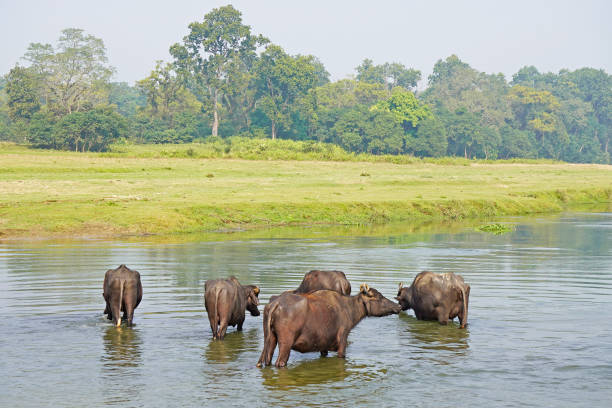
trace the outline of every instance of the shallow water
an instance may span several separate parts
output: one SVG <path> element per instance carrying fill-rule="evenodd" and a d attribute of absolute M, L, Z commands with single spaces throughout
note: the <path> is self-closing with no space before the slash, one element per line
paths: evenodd
<path fill-rule="evenodd" d="M 515 231 L 500 236 L 477 232 L 467 227 L 451 233 L 396 233 L 389 235 L 347 236 L 311 238 L 231 240 L 212 242 L 163 243 L 150 241 L 108 242 L 95 240 L 67 242 L 16 242 L 0 244 L 0 316 L 3 324 L 0 339 L 0 406 L 186 406 L 463 406 L 607 406 L 612 399 L 612 213 L 566 214 L 559 217 L 505 220 L 516 225 Z M 412 312 L 381 318 L 366 318 L 351 331 L 346 359 L 291 352 L 288 369 L 254 368 L 264 343 L 260 317 L 247 316 L 243 333 L 230 328 L 225 342 L 213 341 L 203 307 L 203 284 L 206 279 L 236 275 L 242 283 L 260 284 L 262 307 L 270 296 L 297 287 L 304 273 L 311 269 L 344 269 L 355 291 L 363 281 L 390 297 L 395 296 L 399 281 L 409 284 L 419 270 L 459 272 L 471 286 L 469 327 L 461 331 L 456 321 L 448 326 L 416 320 Z M 145 298 L 136 311 L 134 328 L 113 328 L 103 316 L 102 281 L 105 270 L 123 263 L 141 272 Z"/>

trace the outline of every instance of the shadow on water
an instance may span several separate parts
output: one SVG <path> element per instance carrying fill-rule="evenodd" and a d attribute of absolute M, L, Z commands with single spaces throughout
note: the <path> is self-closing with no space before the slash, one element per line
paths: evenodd
<path fill-rule="evenodd" d="M 465 329 L 460 329 L 456 320 L 445 325 L 441 325 L 436 321 L 422 321 L 411 315 L 402 312 L 399 316 L 400 325 L 398 325 L 398 330 L 409 347 L 414 347 L 413 352 L 417 354 L 422 354 L 428 358 L 432 355 L 457 356 L 463 356 L 468 354 L 469 350 L 469 326 Z"/>
<path fill-rule="evenodd" d="M 211 338 L 205 351 L 205 357 L 209 362 L 220 363 L 226 363 L 236 361 L 240 355 L 242 353 L 248 349 L 252 349 L 257 346 L 257 329 L 252 329 L 248 331 L 239 331 L 228 333 L 223 340 L 214 340 Z"/>
<path fill-rule="evenodd" d="M 137 401 L 140 397 L 140 390 L 143 386 L 134 384 L 134 379 L 140 377 L 140 373 L 142 361 L 142 354 L 141 349 L 142 343 L 139 332 L 136 328 L 120 327 L 115 327 L 110 325 L 104 329 L 103 338 L 104 353 L 101 358 L 103 372 L 104 386 L 105 405 L 123 405 L 128 402 L 133 401 Z"/>
<path fill-rule="evenodd" d="M 263 385 L 269 388 L 284 390 L 299 387 L 327 383 L 343 381 L 351 374 L 346 359 L 334 357 L 324 357 L 313 360 L 309 360 L 280 369 L 273 366 L 261 369 L 263 380 Z"/>

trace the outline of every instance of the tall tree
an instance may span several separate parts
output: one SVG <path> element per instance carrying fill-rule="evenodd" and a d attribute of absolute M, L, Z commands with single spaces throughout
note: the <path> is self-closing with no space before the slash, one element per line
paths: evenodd
<path fill-rule="evenodd" d="M 394 119 L 393 114 L 387 111 L 375 110 L 371 110 L 364 106 L 357 106 L 357 107 L 343 111 L 335 122 L 327 138 L 323 140 L 335 143 L 350 151 L 359 152 L 366 152 L 374 154 L 398 154 L 404 151 L 406 137 L 400 124 Z"/>
<path fill-rule="evenodd" d="M 464 108 L 460 108 L 453 112 L 446 110 L 441 110 L 438 114 L 439 118 L 443 121 L 448 135 L 448 152 L 450 155 L 463 156 L 466 158 L 470 158 L 474 156 L 474 152 L 473 148 L 481 137 L 482 128 L 479 115 L 468 111 Z"/>
<path fill-rule="evenodd" d="M 329 83 L 310 89 L 307 95 L 299 100 L 299 108 L 303 117 L 306 121 L 308 137 L 323 140 L 328 139 L 328 132 L 343 111 L 361 105 L 368 108 L 389 96 L 383 84 L 363 82 L 350 79 L 343 79 L 338 81 Z"/>
<path fill-rule="evenodd" d="M 167 121 L 172 121 L 173 116 L 179 112 L 188 110 L 193 111 L 199 111 L 201 105 L 189 91 L 185 88 L 184 84 L 173 69 L 173 65 L 168 63 L 165 64 L 161 61 L 157 61 L 156 66 L 148 77 L 137 82 L 136 87 L 145 95 L 147 103 L 146 112 L 148 115 Z"/>
<path fill-rule="evenodd" d="M 36 88 L 36 81 L 31 71 L 23 67 L 16 66 L 10 70 L 7 76 L 7 82 L 5 90 L 7 97 L 8 112 L 11 119 L 14 121 L 22 119 L 28 120 L 36 112 L 40 109 L 40 104 Z"/>
<path fill-rule="evenodd" d="M 299 56 L 293 57 L 287 54 L 278 45 L 269 45 L 261 55 L 255 66 L 256 80 L 259 98 L 257 105 L 271 122 L 271 136 L 275 140 L 279 128 L 288 128 L 291 123 L 291 110 L 298 99 L 304 96 L 318 82 L 315 68 L 310 57 Z"/>
<path fill-rule="evenodd" d="M 311 55 L 308 55 L 304 57 L 310 65 L 312 65 L 314 68 L 316 80 L 315 86 L 322 86 L 330 82 L 329 76 L 330 78 L 330 73 L 326 69 L 323 63 L 316 57 Z"/>
<path fill-rule="evenodd" d="M 385 111 L 391 113 L 397 122 L 403 127 L 406 132 L 410 132 L 416 129 L 419 123 L 425 119 L 434 117 L 428 105 L 421 102 L 415 97 L 413 93 L 400 87 L 397 87 L 392 90 L 391 95 L 388 99 L 379 102 L 371 108 L 372 110 Z"/>
<path fill-rule="evenodd" d="M 247 60 L 255 58 L 257 47 L 268 41 L 263 36 L 252 36 L 250 26 L 242 24 L 241 13 L 230 5 L 213 10 L 204 16 L 203 22 L 194 22 L 189 25 L 190 32 L 183 40 L 183 44 L 175 44 L 170 48 L 170 52 L 173 57 L 178 68 L 190 78 L 190 83 L 196 95 L 212 113 L 212 136 L 217 136 L 221 118 L 219 112 L 223 94 L 227 89 L 233 69 L 235 69 L 237 60 Z"/>
<path fill-rule="evenodd" d="M 432 74 L 428 77 L 429 85 L 430 86 L 444 82 L 449 80 L 456 76 L 459 72 L 473 69 L 468 64 L 460 60 L 457 55 L 453 54 L 444 60 L 438 60 L 434 66 Z"/>
<path fill-rule="evenodd" d="M 583 68 L 567 74 L 569 80 L 576 84 L 582 99 L 586 102 L 591 103 L 596 118 L 599 124 L 591 127 L 601 146 L 601 149 L 607 157 L 608 162 L 610 159 L 610 142 L 612 139 L 612 76 L 602 70 L 598 70 L 591 68 Z"/>
<path fill-rule="evenodd" d="M 434 117 L 430 117 L 425 119 L 420 123 L 416 132 L 410 139 L 408 147 L 408 151 L 417 156 L 429 156 L 438 157 L 446 154 L 448 143 L 446 130 L 442 122 L 438 119 Z"/>
<path fill-rule="evenodd" d="M 59 114 L 67 114 L 89 109 L 96 105 L 107 101 L 108 93 L 108 82 L 114 71 L 112 67 L 107 64 L 106 50 L 102 40 L 91 35 L 86 35 L 82 29 L 70 28 L 63 29 L 56 48 L 49 44 L 31 43 L 24 57 L 32 64 L 32 70 L 37 73 L 42 84 L 42 93 L 43 101 L 50 109 Z"/>
<path fill-rule="evenodd" d="M 5 77 L 0 76 L 0 140 L 8 140 L 10 132 L 9 131 L 9 125 L 8 102 L 8 97 L 5 92 L 6 82 L 7 82 Z"/>
<path fill-rule="evenodd" d="M 147 101 L 145 96 L 141 90 L 134 86 L 132 86 L 125 82 L 111 82 L 109 85 L 109 103 L 117 106 L 117 111 L 124 116 L 132 116 L 136 113 L 138 109 L 144 107 Z"/>
<path fill-rule="evenodd" d="M 410 68 L 406 68 L 403 64 L 397 63 L 386 63 L 382 65 L 374 65 L 372 60 L 368 59 L 364 59 L 364 61 L 356 68 L 358 81 L 370 83 L 379 83 L 385 85 L 389 91 L 395 87 L 400 86 L 406 89 L 414 90 L 418 82 L 421 78 L 421 71 Z"/>
<path fill-rule="evenodd" d="M 313 88 L 309 93 L 319 109 L 346 108 L 362 105 L 371 106 L 384 99 L 388 98 L 388 94 L 382 84 L 362 82 L 349 79 L 343 79 L 338 81 Z"/>
<path fill-rule="evenodd" d="M 612 77 L 603 71 L 590 68 L 582 68 L 575 71 L 561 70 L 558 74 L 550 73 L 540 73 L 534 66 L 521 68 L 513 77 L 512 84 L 525 86 L 540 91 L 546 91 L 553 95 L 560 103 L 557 115 L 567 130 L 569 140 L 561 157 L 565 160 L 584 162 L 609 162 L 608 147 L 612 132 Z"/>
<path fill-rule="evenodd" d="M 546 157 L 558 159 L 564 145 L 568 142 L 568 138 L 566 130 L 558 115 L 560 104 L 557 98 L 548 91 L 541 91 L 521 85 L 515 85 L 510 89 L 509 96 L 516 119 L 520 130 L 530 130 L 534 132 L 539 146 L 540 155 Z"/>
<path fill-rule="evenodd" d="M 501 128 L 512 116 L 509 102 L 506 96 L 508 92 L 508 86 L 502 74 L 490 75 L 479 72 L 460 60 L 456 55 L 452 55 L 444 60 L 439 60 L 435 65 L 432 73 L 429 77 L 429 86 L 420 97 L 425 101 L 438 109 L 445 109 L 452 112 L 462 109 L 480 116 L 480 126 Z"/>

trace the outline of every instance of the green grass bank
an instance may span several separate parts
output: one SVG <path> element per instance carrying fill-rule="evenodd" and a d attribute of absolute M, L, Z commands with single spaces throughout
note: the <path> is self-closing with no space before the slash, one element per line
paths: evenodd
<path fill-rule="evenodd" d="M 612 166 L 530 161 L 515 162 L 471 161 L 457 158 L 421 159 L 403 156 L 354 155 L 318 143 L 257 140 L 240 140 L 233 145 L 223 141 L 205 144 L 144 146 L 121 145 L 106 153 L 81 153 L 38 150 L 11 144 L 0 144 L 0 239 L 27 237 L 101 236 L 192 233 L 290 225 L 333 224 L 358 225 L 409 221 L 448 220 L 556 212 L 575 204 L 612 201 Z"/>

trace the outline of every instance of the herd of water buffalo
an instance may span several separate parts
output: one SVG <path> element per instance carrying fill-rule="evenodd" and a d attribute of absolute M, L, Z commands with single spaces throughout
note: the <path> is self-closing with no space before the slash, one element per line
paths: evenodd
<path fill-rule="evenodd" d="M 291 349 L 301 352 L 319 352 L 324 356 L 330 351 L 336 351 L 339 357 L 345 357 L 349 331 L 366 316 L 384 316 L 398 313 L 402 310 L 413 309 L 417 318 L 423 320 L 436 320 L 442 325 L 458 316 L 461 329 L 467 324 L 470 287 L 461 276 L 451 273 L 438 274 L 427 271 L 419 273 L 409 287 L 405 287 L 400 283 L 395 303 L 383 296 L 380 292 L 364 283 L 360 285 L 359 293 L 351 297 L 351 286 L 343 272 L 314 270 L 307 273 L 298 288 L 272 297 L 264 308 L 263 324 L 264 338 L 264 348 L 256 366 L 270 365 L 275 350 L 278 344 L 277 368 L 286 366 Z M 233 276 L 226 279 L 206 280 L 204 297 L 205 305 L 214 339 L 223 340 L 228 326 L 236 326 L 241 331 L 247 309 L 254 316 L 259 316 L 259 287 L 255 285 L 243 285 Z M 121 311 L 128 326 L 132 325 L 134 311 L 141 301 L 143 294 L 140 273 L 123 265 L 106 272 L 103 287 L 103 296 L 106 302 L 105 314 L 117 327 L 122 323 Z"/>

